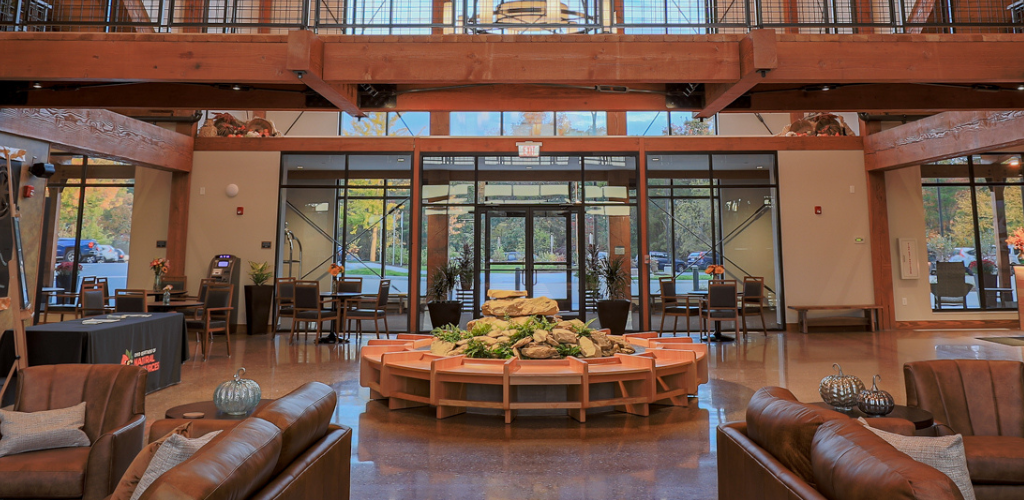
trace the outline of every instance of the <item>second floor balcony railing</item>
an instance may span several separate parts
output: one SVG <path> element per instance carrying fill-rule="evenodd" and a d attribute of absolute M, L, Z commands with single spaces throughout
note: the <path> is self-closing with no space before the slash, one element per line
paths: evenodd
<path fill-rule="evenodd" d="M 782 32 L 811 34 L 896 33 L 1024 33 L 1024 0 L 805 0 L 0 0 L 0 31 L 72 31 L 170 33 L 281 33 L 294 29 L 311 29 L 324 34 L 372 35 L 447 34 L 691 34 L 742 33 L 752 29 L 773 28 Z"/>

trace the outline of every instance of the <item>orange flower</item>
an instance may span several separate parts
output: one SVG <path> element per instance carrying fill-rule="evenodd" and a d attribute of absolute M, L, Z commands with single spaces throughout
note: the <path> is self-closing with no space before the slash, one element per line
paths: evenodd
<path fill-rule="evenodd" d="M 340 274 L 344 272 L 344 267 L 338 264 L 334 263 L 333 262 L 330 266 L 329 272 L 333 277 L 337 277 Z"/>
<path fill-rule="evenodd" d="M 1010 237 L 1007 238 L 1006 243 L 1010 244 L 1020 252 L 1024 252 L 1024 228 L 1017 228 Z"/>
<path fill-rule="evenodd" d="M 720 265 L 712 264 L 707 267 L 705 274 L 713 275 L 716 274 L 725 274 L 724 266 Z"/>

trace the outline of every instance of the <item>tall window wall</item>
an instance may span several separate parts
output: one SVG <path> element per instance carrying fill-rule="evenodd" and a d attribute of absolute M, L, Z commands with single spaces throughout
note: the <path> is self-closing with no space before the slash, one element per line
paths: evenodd
<path fill-rule="evenodd" d="M 1020 264 L 1020 254 L 1005 241 L 1016 229 L 1024 228 L 1024 207 L 1021 200 L 1024 187 L 1020 153 L 989 153 L 957 158 L 921 166 L 922 184 L 932 304 L 934 310 L 993 309 L 1016 308 L 1016 294 L 1012 285 L 1012 267 Z"/>
<path fill-rule="evenodd" d="M 339 128 L 339 136 L 377 137 L 392 136 L 428 136 L 430 129 L 430 112 L 368 112 L 366 117 L 361 118 L 355 117 L 343 111 L 340 115 Z"/>
<path fill-rule="evenodd" d="M 781 296 L 781 272 L 778 233 L 776 159 L 774 153 L 751 153 L 747 154 L 648 154 L 648 239 L 651 267 L 648 284 L 653 297 L 661 294 L 659 278 L 675 277 L 676 293 L 681 295 L 696 290 L 706 290 L 710 276 L 704 272 L 710 264 L 721 264 L 725 270 L 725 278 L 741 282 L 745 276 L 763 277 L 765 281 L 768 328 L 782 327 L 777 297 Z M 660 306 L 651 309 L 652 325 L 660 325 Z M 753 320 L 754 328 L 759 328 L 758 320 Z"/>
<path fill-rule="evenodd" d="M 596 298 L 586 280 L 586 253 L 591 247 L 598 258 L 622 259 L 627 268 L 635 266 L 636 238 L 636 162 L 634 157 L 589 155 L 528 158 L 501 156 L 428 156 L 423 158 L 423 214 L 421 290 L 428 290 L 428 278 L 439 266 L 464 257 L 471 265 L 471 273 L 451 298 L 463 302 L 463 323 L 478 315 L 488 289 L 525 291 L 536 297 L 545 296 L 560 301 L 560 310 L 571 311 L 588 320 L 596 317 L 594 302 Z M 626 329 L 639 329 L 639 314 L 634 312 Z M 420 320 L 421 330 L 431 329 L 430 317 L 424 313 Z M 637 297 L 640 288 L 633 272 L 631 296 Z"/>
<path fill-rule="evenodd" d="M 47 242 L 42 251 L 50 254 L 40 262 L 53 262 L 53 269 L 41 281 L 63 290 L 59 294 L 73 295 L 79 291 L 83 279 L 106 278 L 108 282 L 108 293 L 113 294 L 115 290 L 126 288 L 130 245 L 131 225 L 134 197 L 134 166 L 122 163 L 76 155 L 53 153 L 50 157 L 57 169 L 56 175 L 49 179 L 47 186 L 49 191 L 48 208 L 56 217 L 56 240 Z M 68 301 L 56 295 L 43 299 L 53 302 Z"/>
<path fill-rule="evenodd" d="M 607 135 L 607 112 L 601 111 L 565 112 L 547 111 L 543 112 L 450 112 L 450 135 L 455 136 L 598 136 Z"/>
<path fill-rule="evenodd" d="M 714 117 L 702 120 L 694 117 L 692 112 L 676 111 L 671 112 L 663 111 L 638 111 L 626 113 L 627 135 L 632 136 L 686 136 L 717 135 L 717 122 Z"/>
<path fill-rule="evenodd" d="M 320 281 L 322 290 L 328 290 L 331 282 L 330 265 L 335 262 L 344 266 L 344 276 L 361 278 L 363 293 L 376 293 L 381 279 L 390 279 L 392 295 L 408 293 L 411 159 L 411 155 L 374 155 L 284 154 L 282 158 L 282 204 L 280 214 L 280 235 L 278 276 Z"/>

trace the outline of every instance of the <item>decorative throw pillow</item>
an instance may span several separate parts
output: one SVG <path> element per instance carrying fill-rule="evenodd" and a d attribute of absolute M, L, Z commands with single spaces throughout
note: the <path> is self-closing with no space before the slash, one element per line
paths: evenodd
<path fill-rule="evenodd" d="M 108 500 L 129 500 L 135 492 L 140 480 L 146 471 L 156 452 L 161 445 L 172 435 L 176 434 L 187 438 L 191 437 L 192 422 L 188 422 L 175 428 L 168 434 L 149 444 L 141 450 L 126 470 L 111 496 Z"/>
<path fill-rule="evenodd" d="M 82 429 L 85 423 L 86 402 L 82 402 L 76 406 L 60 409 L 28 413 L 0 410 L 0 457 L 32 451 L 60 448 L 90 446 L 90 440 Z"/>
<path fill-rule="evenodd" d="M 975 500 L 975 494 L 968 471 L 962 435 L 958 434 L 938 437 L 918 436 L 906 436 L 888 432 L 871 427 L 866 419 L 860 418 L 857 420 L 869 430 L 883 439 L 899 451 L 908 455 L 915 460 L 935 468 L 950 478 L 960 490 L 965 500 Z"/>
<path fill-rule="evenodd" d="M 222 431 L 215 431 L 194 439 L 190 439 L 175 433 L 170 434 L 164 443 L 158 447 L 130 499 L 137 500 L 151 484 L 167 471 L 188 459 Z"/>

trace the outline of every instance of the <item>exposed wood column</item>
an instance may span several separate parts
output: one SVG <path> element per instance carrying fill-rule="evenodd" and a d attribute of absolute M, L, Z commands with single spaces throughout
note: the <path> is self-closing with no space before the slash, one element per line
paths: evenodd
<path fill-rule="evenodd" d="M 870 233 L 875 304 L 883 307 L 880 316 L 880 329 L 892 329 L 895 324 L 895 304 L 892 274 L 892 264 L 888 218 L 885 173 L 881 171 L 867 172 L 867 189 Z"/>
<path fill-rule="evenodd" d="M 785 23 L 794 24 L 799 22 L 798 0 L 783 0 L 784 6 L 784 17 Z M 799 27 L 787 27 L 785 30 L 786 33 L 791 33 L 795 34 L 799 33 Z"/>
<path fill-rule="evenodd" d="M 410 269 L 408 285 L 409 315 L 409 333 L 417 333 L 419 329 L 419 322 L 421 314 L 420 289 L 421 260 L 420 258 L 422 245 L 426 242 L 421 241 L 422 227 L 422 176 L 419 146 L 413 146 L 413 152 L 411 184 L 410 259 Z"/>
<path fill-rule="evenodd" d="M 648 230 L 649 232 L 648 215 L 648 191 L 646 155 L 645 141 L 641 140 L 637 158 L 638 164 L 637 196 L 638 232 L 639 236 L 637 266 L 639 288 L 640 310 L 640 331 L 650 331 L 651 327 L 650 314 L 650 276 Z M 623 128 L 625 127 L 623 119 Z"/>
<path fill-rule="evenodd" d="M 186 253 L 190 195 L 190 186 L 191 176 L 189 172 L 174 172 L 172 176 L 170 191 L 170 201 L 168 217 L 168 227 L 166 256 L 169 260 L 172 273 L 184 273 Z"/>
<path fill-rule="evenodd" d="M 307 85 L 311 89 L 342 110 L 357 118 L 366 116 L 358 107 L 358 85 L 345 83 L 326 83 L 323 78 L 324 58 L 324 43 L 314 32 L 307 30 L 295 30 L 289 32 L 286 69 L 295 73 L 296 79 Z"/>
<path fill-rule="evenodd" d="M 430 111 L 430 136 L 450 136 L 450 113 L 446 111 Z"/>
<path fill-rule="evenodd" d="M 623 136 L 627 135 L 627 130 L 626 111 L 609 111 L 606 115 L 606 119 L 607 135 L 612 136 Z"/>
<path fill-rule="evenodd" d="M 733 83 L 712 83 L 706 84 L 705 107 L 694 117 L 701 118 L 709 118 L 726 107 L 760 82 L 768 72 L 778 67 L 778 55 L 776 45 L 776 35 L 775 30 L 769 29 L 751 30 L 751 32 L 739 42 L 740 79 Z"/>
<path fill-rule="evenodd" d="M 865 163 L 868 171 L 892 169 L 977 153 L 1024 145 L 1024 111 L 1003 111 L 999 112 L 946 112 L 864 137 Z"/>

